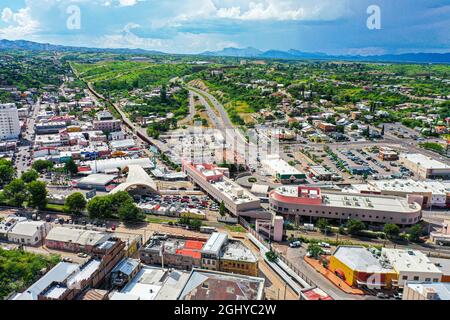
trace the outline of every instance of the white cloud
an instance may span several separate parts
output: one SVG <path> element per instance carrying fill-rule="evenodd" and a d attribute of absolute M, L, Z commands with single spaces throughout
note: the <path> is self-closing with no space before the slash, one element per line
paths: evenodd
<path fill-rule="evenodd" d="M 121 6 L 133 6 L 137 4 L 138 2 L 138 0 L 119 0 L 120 7 Z"/>
<path fill-rule="evenodd" d="M 5 22 L 8 23 L 11 19 L 13 16 L 13 12 L 10 8 L 6 7 L 8 8 L 4 8 L 1 15 L 1 19 Z"/>
<path fill-rule="evenodd" d="M 11 10 L 7 11 L 3 10 L 2 15 L 2 20 L 10 24 L 4 28 L 0 28 L 0 36 L 11 39 L 17 39 L 35 33 L 38 29 L 40 25 L 39 22 L 32 17 L 30 7 L 20 9 L 15 13 Z"/>

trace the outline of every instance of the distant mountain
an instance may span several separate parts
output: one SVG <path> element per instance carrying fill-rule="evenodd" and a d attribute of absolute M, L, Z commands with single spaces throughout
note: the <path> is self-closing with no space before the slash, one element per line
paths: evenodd
<path fill-rule="evenodd" d="M 245 48 L 226 48 L 220 51 L 209 51 L 201 53 L 202 56 L 219 57 L 231 57 L 246 58 L 269 59 L 298 60 L 337 60 L 352 61 L 371 62 L 430 63 L 439 63 L 450 64 L 450 53 L 438 54 L 440 53 L 409 53 L 397 55 L 375 55 L 371 56 L 349 55 L 328 55 L 324 53 L 311 52 L 304 52 L 292 49 L 287 51 L 276 50 L 262 51 L 252 47 Z M 40 51 L 74 52 L 95 53 L 97 52 L 102 53 L 131 54 L 166 55 L 164 52 L 140 49 L 126 49 L 128 48 L 119 49 L 77 47 L 57 45 L 21 40 L 12 41 L 4 39 L 0 41 L 0 50 L 17 50 Z"/>
<path fill-rule="evenodd" d="M 119 54 L 143 54 L 164 55 L 165 53 L 157 51 L 151 51 L 140 49 L 129 49 L 125 48 L 123 49 L 119 48 L 115 49 L 91 48 L 85 47 L 76 47 L 68 46 L 56 45 L 45 43 L 39 43 L 30 41 L 22 40 L 18 40 L 12 41 L 4 39 L 0 39 L 0 50 L 16 50 L 39 51 L 47 51 L 70 52 L 83 52 L 88 53 L 105 52 L 109 52 Z"/>
<path fill-rule="evenodd" d="M 207 56 L 226 57 L 250 57 L 254 58 L 256 57 L 260 57 L 264 52 L 252 47 L 247 47 L 249 48 L 226 48 L 220 51 L 213 52 L 209 51 L 202 53 L 201 55 Z"/>
<path fill-rule="evenodd" d="M 257 58 L 272 59 L 299 60 L 307 59 L 322 60 L 341 60 L 350 61 L 373 62 L 396 62 L 435 63 L 441 63 L 450 64 L 450 53 L 438 54 L 440 53 L 411 53 L 396 55 L 375 55 L 371 56 L 349 55 L 339 55 L 341 56 L 328 55 L 324 53 L 309 53 L 291 49 L 287 51 L 271 50 L 263 52 L 253 48 L 247 48 L 243 49 L 235 48 L 227 48 L 223 50 L 215 52 L 205 52 L 200 55 L 212 56 Z"/>

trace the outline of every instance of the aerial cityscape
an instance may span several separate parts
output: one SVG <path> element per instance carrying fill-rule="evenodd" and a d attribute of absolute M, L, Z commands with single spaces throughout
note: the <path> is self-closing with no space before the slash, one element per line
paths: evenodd
<path fill-rule="evenodd" d="M 169 2 L 147 0 L 73 1 L 4 0 L 0 7 L 0 300 L 146 300 L 270 301 L 353 300 L 450 300 L 450 22 L 450 8 L 447 1 L 401 1 L 406 17 L 396 20 L 401 8 L 385 0 L 374 5 L 368 1 L 229 1 L 195 0 Z M 402 28 L 423 15 L 426 31 L 412 24 L 408 39 Z M 120 24 L 123 30 L 116 34 L 107 33 Z M 176 314 L 196 313 L 194 307 Z"/>

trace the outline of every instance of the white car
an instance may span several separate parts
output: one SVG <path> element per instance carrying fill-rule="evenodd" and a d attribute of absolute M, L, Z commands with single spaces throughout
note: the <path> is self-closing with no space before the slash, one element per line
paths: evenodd
<path fill-rule="evenodd" d="M 319 242 L 319 246 L 323 248 L 331 248 L 331 245 L 325 242 L 321 242 L 320 244 Z"/>
<path fill-rule="evenodd" d="M 289 247 L 292 248 L 297 248 L 301 247 L 301 242 L 299 241 L 296 241 L 289 243 Z"/>

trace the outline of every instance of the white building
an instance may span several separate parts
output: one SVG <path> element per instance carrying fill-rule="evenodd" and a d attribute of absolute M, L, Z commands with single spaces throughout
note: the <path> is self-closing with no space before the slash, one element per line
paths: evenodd
<path fill-rule="evenodd" d="M 405 250 L 382 248 L 382 256 L 386 258 L 398 275 L 398 287 L 404 287 L 407 281 L 415 281 L 436 283 L 440 282 L 443 274 L 441 270 L 422 252 L 415 250 Z"/>
<path fill-rule="evenodd" d="M 47 235 L 51 228 L 51 224 L 43 221 L 24 221 L 16 224 L 11 230 L 8 234 L 8 240 L 11 242 L 27 245 L 33 246 L 39 244 Z"/>
<path fill-rule="evenodd" d="M 422 179 L 438 179 L 436 178 L 449 179 L 450 177 L 450 166 L 446 164 L 421 154 L 400 154 L 400 160 L 404 165 L 407 168 L 416 174 Z"/>
<path fill-rule="evenodd" d="M 290 183 L 301 182 L 306 179 L 306 175 L 294 167 L 290 165 L 285 161 L 281 159 L 279 155 L 269 155 L 261 162 L 265 171 L 269 174 L 283 183 Z"/>
<path fill-rule="evenodd" d="M 19 119 L 18 110 L 15 104 L 9 103 L 11 104 L 0 104 L 0 140 L 18 139 L 20 133 L 20 124 Z"/>

